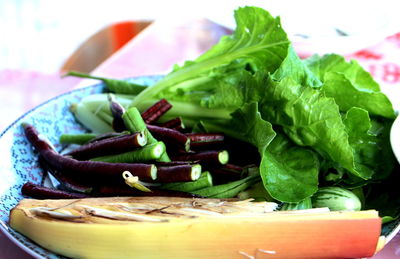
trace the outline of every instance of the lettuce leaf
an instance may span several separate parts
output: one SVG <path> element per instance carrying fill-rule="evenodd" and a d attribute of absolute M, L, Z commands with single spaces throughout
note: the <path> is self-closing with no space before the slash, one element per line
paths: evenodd
<path fill-rule="evenodd" d="M 355 166 L 353 151 L 348 139 L 348 134 L 337 105 L 333 98 L 326 97 L 322 91 L 298 84 L 296 81 L 289 78 L 285 78 L 278 82 L 270 81 L 270 86 L 266 89 L 267 93 L 260 109 L 264 119 L 281 126 L 290 139 L 300 146 L 306 146 L 311 147 L 319 153 L 323 157 L 334 162 L 360 178 L 367 179 L 371 177 L 371 172 L 359 171 Z"/>
<path fill-rule="evenodd" d="M 370 172 L 373 180 L 378 180 L 385 179 L 393 170 L 395 162 L 395 159 L 391 150 L 388 136 L 389 132 L 386 130 L 390 128 L 376 120 L 371 120 L 367 111 L 360 108 L 353 107 L 345 114 L 343 121 L 349 136 L 349 142 L 353 149 L 353 154 L 355 158 L 355 164 L 358 171 Z"/>
<path fill-rule="evenodd" d="M 257 147 L 260 154 L 263 154 L 267 147 L 269 145 L 276 135 L 276 133 L 273 129 L 271 123 L 263 119 L 258 109 L 258 103 L 254 102 L 255 103 L 246 104 L 241 108 L 235 111 L 232 115 L 231 125 L 236 132 L 241 135 L 241 139 L 246 139 L 250 143 Z"/>
<path fill-rule="evenodd" d="M 346 62 L 342 56 L 331 54 L 320 57 L 318 56 L 313 56 L 305 61 L 311 71 L 313 71 L 323 83 L 322 89 L 328 97 L 333 97 L 338 105 L 341 111 L 345 112 L 353 107 L 357 107 L 365 109 L 372 115 L 381 116 L 393 119 L 395 118 L 395 113 L 392 105 L 387 96 L 380 91 L 379 84 L 375 82 L 371 75 L 366 71 L 355 61 Z"/>
<path fill-rule="evenodd" d="M 270 123 L 262 118 L 258 108 L 258 103 L 254 102 L 246 105 L 232 113 L 232 119 L 224 124 L 217 124 L 205 123 L 204 125 L 208 131 L 221 131 L 230 136 L 238 139 L 246 141 L 256 146 L 261 156 L 260 173 L 265 188 L 273 198 L 281 201 L 292 202 L 298 202 L 310 196 L 316 192 L 318 188 L 318 183 L 319 161 L 316 153 L 309 149 L 296 146 L 282 133 L 277 134 Z"/>
<path fill-rule="evenodd" d="M 283 61 L 278 69 L 272 74 L 272 78 L 277 81 L 279 81 L 287 77 L 289 77 L 293 80 L 302 85 L 305 85 L 316 88 L 321 87 L 322 83 L 319 78 L 315 75 L 299 57 L 294 51 L 293 47 L 290 47 L 287 55 Z"/>
<path fill-rule="evenodd" d="M 272 142 L 263 153 L 260 168 L 261 175 L 265 188 L 273 198 L 280 201 L 294 203 L 299 202 L 313 195 L 318 189 L 319 163 L 318 157 L 316 153 L 309 149 L 297 146 L 291 143 L 288 138 L 286 138 L 284 134 L 279 134 Z"/>
<path fill-rule="evenodd" d="M 329 54 L 322 56 L 315 55 L 303 61 L 308 67 L 321 81 L 325 81 L 324 77 L 327 72 L 338 72 L 342 73 L 354 84 L 356 88 L 362 91 L 378 92 L 380 89 L 379 85 L 372 77 L 370 73 L 369 73 L 360 66 L 357 61 L 353 60 L 347 63 L 344 57 L 336 54 Z"/>
<path fill-rule="evenodd" d="M 257 147 L 260 154 L 263 154 L 267 147 L 275 137 L 276 133 L 272 127 L 271 123 L 263 119 L 258 109 L 258 105 L 257 101 L 252 103 L 246 104 L 232 113 L 230 120 L 214 122 L 215 121 L 201 121 L 201 127 L 206 132 L 223 132 L 229 136 L 249 143 Z"/>
<path fill-rule="evenodd" d="M 349 136 L 349 142 L 353 149 L 353 155 L 355 159 L 355 166 L 359 172 L 363 170 L 364 174 L 372 176 L 374 172 L 373 168 L 376 166 L 376 162 L 379 155 L 379 151 L 376 147 L 376 136 L 369 133 L 371 126 L 369 115 L 367 111 L 363 109 L 354 107 L 349 109 L 344 118 L 343 121 L 346 127 L 346 130 Z"/>

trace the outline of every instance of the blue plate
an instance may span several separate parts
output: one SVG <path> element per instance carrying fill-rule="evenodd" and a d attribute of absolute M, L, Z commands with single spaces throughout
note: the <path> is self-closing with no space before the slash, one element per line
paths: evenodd
<path fill-rule="evenodd" d="M 64 133 L 80 133 L 85 132 L 85 128 L 79 124 L 69 110 L 70 104 L 79 102 L 84 97 L 96 93 L 104 92 L 104 84 L 99 84 L 92 86 L 72 91 L 56 97 L 42 104 L 23 115 L 5 130 L 0 136 L 0 152 L 1 156 L 0 171 L 0 229 L 15 243 L 31 255 L 38 258 L 65 258 L 40 247 L 22 235 L 14 231 L 8 226 L 9 212 L 23 197 L 20 192 L 22 185 L 28 181 L 35 183 L 41 183 L 43 177 L 43 173 L 38 164 L 37 157 L 24 135 L 21 125 L 22 122 L 26 122 L 35 126 L 39 132 L 44 134 L 55 147 L 60 151 L 62 147 L 58 143 L 59 136 Z M 393 238 L 400 228 L 400 219 L 384 226 L 382 233 L 389 240 Z M 140 84 L 151 85 L 161 78 L 160 76 L 149 76 L 131 79 L 130 81 Z"/>

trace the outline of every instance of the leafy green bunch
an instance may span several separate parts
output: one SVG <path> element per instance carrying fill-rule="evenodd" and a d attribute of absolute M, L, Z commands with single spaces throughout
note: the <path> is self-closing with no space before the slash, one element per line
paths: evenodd
<path fill-rule="evenodd" d="M 389 99 L 382 92 L 370 74 L 355 61 L 346 61 L 344 57 L 334 54 L 319 56 L 315 55 L 305 60 L 299 58 L 281 25 L 279 17 L 274 19 L 266 10 L 255 7 L 244 7 L 235 10 L 236 28 L 233 34 L 222 37 L 221 41 L 195 60 L 186 62 L 180 66 L 176 65 L 172 71 L 152 86 L 141 89 L 130 105 L 142 109 L 155 100 L 164 98 L 172 102 L 176 113 L 198 130 L 213 132 L 222 132 L 229 136 L 251 143 L 258 149 L 261 159 L 259 171 L 265 189 L 272 198 L 281 202 L 296 203 L 306 200 L 324 186 L 339 186 L 354 190 L 364 202 L 364 208 L 378 207 L 383 214 L 395 215 L 400 207 L 400 202 L 392 198 L 391 190 L 385 188 L 385 182 L 390 182 L 395 176 L 396 162 L 389 144 L 389 131 L 396 114 Z"/>

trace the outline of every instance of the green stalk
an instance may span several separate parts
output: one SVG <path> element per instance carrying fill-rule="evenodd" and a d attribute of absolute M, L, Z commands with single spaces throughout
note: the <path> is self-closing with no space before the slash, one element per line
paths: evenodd
<path fill-rule="evenodd" d="M 248 188 L 260 180 L 260 179 L 259 175 L 252 175 L 237 181 L 231 182 L 226 184 L 218 185 L 213 186 L 194 191 L 191 192 L 191 193 L 210 198 L 231 198 L 235 197 L 242 191 Z"/>
<path fill-rule="evenodd" d="M 98 161 L 114 163 L 127 163 L 144 162 L 158 160 L 165 152 L 165 146 L 163 142 L 158 142 L 127 152 L 119 154 L 97 157 L 90 160 L 94 161 Z"/>
<path fill-rule="evenodd" d="M 158 142 L 152 135 L 147 128 L 145 123 L 143 120 L 139 111 L 136 107 L 132 107 L 125 111 L 125 112 L 122 116 L 122 118 L 127 128 L 130 132 L 144 132 L 147 138 L 147 143 L 149 144 L 153 144 Z M 159 161 L 167 162 L 171 161 L 167 154 L 167 152 L 164 152 L 160 158 Z"/>
<path fill-rule="evenodd" d="M 139 111 L 136 107 L 132 107 L 125 111 L 126 112 L 122 115 L 122 119 L 124 120 L 125 125 L 130 132 L 144 132 L 147 138 L 148 142 L 148 144 L 152 144 L 156 142 L 158 142 L 157 141 L 148 130 L 144 121 L 141 116 L 140 112 Z"/>
<path fill-rule="evenodd" d="M 190 192 L 205 188 L 212 186 L 212 178 L 211 174 L 207 171 L 206 171 L 201 174 L 201 175 L 198 180 L 191 182 L 180 182 L 163 184 L 160 188 L 170 190 L 186 192 Z"/>
<path fill-rule="evenodd" d="M 60 143 L 65 144 L 77 144 L 81 145 L 86 143 L 91 140 L 97 136 L 97 134 L 91 133 L 84 133 L 80 134 L 62 134 L 59 139 Z"/>

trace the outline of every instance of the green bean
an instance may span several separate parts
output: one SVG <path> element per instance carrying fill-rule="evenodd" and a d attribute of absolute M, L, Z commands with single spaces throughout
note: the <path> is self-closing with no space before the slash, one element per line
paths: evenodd
<path fill-rule="evenodd" d="M 135 149 L 135 150 L 119 154 L 103 156 L 89 159 L 93 161 L 98 161 L 114 163 L 125 163 L 144 162 L 158 160 L 162 155 L 165 151 L 165 146 L 163 142 L 155 142 L 157 143 L 150 144 L 140 148 Z"/>
<path fill-rule="evenodd" d="M 97 136 L 97 134 L 91 133 L 84 133 L 80 134 L 62 134 L 59 139 L 60 143 L 65 144 L 77 144 L 81 145 L 86 143 L 88 142 Z"/>
<path fill-rule="evenodd" d="M 205 188 L 199 190 L 193 191 L 191 193 L 205 197 L 214 198 L 232 198 L 236 196 L 242 191 L 246 189 L 254 184 L 260 180 L 259 175 L 252 175 L 242 179 L 228 183 L 227 184 L 217 185 Z"/>
<path fill-rule="evenodd" d="M 127 128 L 130 132 L 144 132 L 147 138 L 149 144 L 151 144 L 157 142 L 157 141 L 151 134 L 147 129 L 146 125 L 143 119 L 142 118 L 140 113 L 136 107 L 132 107 L 127 110 L 126 110 L 122 116 L 122 118 Z"/>
<path fill-rule="evenodd" d="M 81 145 L 96 141 L 102 140 L 108 138 L 109 138 L 126 135 L 130 134 L 126 131 L 124 132 L 118 132 L 120 133 L 114 132 L 110 132 L 102 134 L 88 133 L 68 134 L 62 134 L 59 138 L 60 143 L 63 144 L 77 144 Z"/>
<path fill-rule="evenodd" d="M 157 167 L 157 182 L 163 183 L 184 182 L 189 182 L 198 180 L 201 174 L 202 170 L 202 168 L 200 164 L 187 164 L 185 165 L 169 166 L 165 166 Z"/>
<path fill-rule="evenodd" d="M 132 107 L 127 110 L 126 110 L 122 116 L 122 118 L 128 130 L 132 132 L 142 132 L 146 135 L 148 144 L 152 144 L 158 142 L 152 135 L 147 128 L 145 123 L 141 116 L 140 112 L 139 111 L 136 107 Z M 168 162 L 170 161 L 170 159 L 165 151 L 159 160 L 159 161 Z"/>
<path fill-rule="evenodd" d="M 158 188 L 169 190 L 179 191 L 186 192 L 190 192 L 205 188 L 212 186 L 212 178 L 211 174 L 207 171 L 203 172 L 198 180 L 191 182 L 179 182 L 163 184 L 163 185 Z"/>

